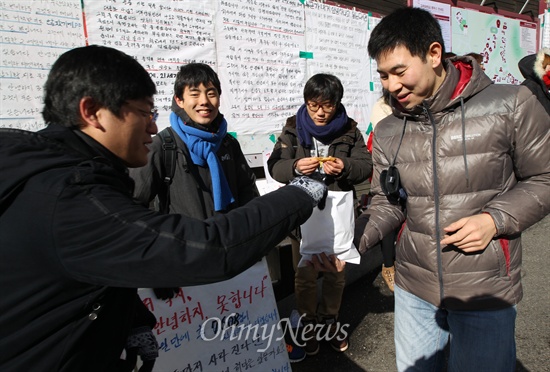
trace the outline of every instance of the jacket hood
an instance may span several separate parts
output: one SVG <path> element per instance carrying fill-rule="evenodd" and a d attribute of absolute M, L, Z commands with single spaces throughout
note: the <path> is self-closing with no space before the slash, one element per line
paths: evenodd
<path fill-rule="evenodd" d="M 524 78 L 533 80 L 542 81 L 545 71 L 542 66 L 542 62 L 545 54 L 550 56 L 550 48 L 541 48 L 538 53 L 529 55 L 521 59 L 518 64 L 518 67 Z"/>
<path fill-rule="evenodd" d="M 29 178 L 37 174 L 52 168 L 65 166 L 74 163 L 76 154 L 68 152 L 67 149 L 55 141 L 49 139 L 37 133 L 14 129 L 0 129 L 0 167 L 2 171 L 0 175 L 0 207 L 2 207 L 7 200 L 19 190 Z"/>
<path fill-rule="evenodd" d="M 523 57 L 518 63 L 518 67 L 521 73 L 525 79 L 533 79 L 538 80 L 538 79 L 533 69 L 536 56 L 535 54 L 534 54 Z"/>
<path fill-rule="evenodd" d="M 480 92 L 493 83 L 491 79 L 485 74 L 478 63 L 472 57 L 458 56 L 444 61 L 446 73 L 445 79 L 439 88 L 433 96 L 425 100 L 425 104 L 432 112 L 436 113 L 457 107 L 461 101 L 473 96 Z"/>
<path fill-rule="evenodd" d="M 38 132 L 32 132 L 16 129 L 0 128 L 0 170 L 0 211 L 4 207 L 26 182 L 30 178 L 38 174 L 51 169 L 73 166 L 88 161 L 92 160 L 96 163 L 104 163 L 110 165 L 106 168 L 127 174 L 127 169 L 120 160 L 99 144 L 79 131 L 55 125 L 50 125 L 45 129 Z"/>

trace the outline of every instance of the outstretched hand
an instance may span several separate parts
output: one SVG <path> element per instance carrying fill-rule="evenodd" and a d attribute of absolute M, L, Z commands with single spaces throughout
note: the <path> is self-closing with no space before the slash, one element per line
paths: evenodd
<path fill-rule="evenodd" d="M 345 269 L 346 262 L 341 260 L 334 254 L 329 256 L 324 252 L 317 255 L 313 255 L 311 261 L 306 261 L 309 266 L 313 267 L 316 271 L 325 272 L 341 272 Z"/>
<path fill-rule="evenodd" d="M 489 214 L 484 213 L 463 218 L 455 222 L 444 228 L 444 231 L 447 233 L 441 241 L 441 245 L 452 245 L 463 251 L 469 253 L 484 250 L 495 235 L 497 231 L 493 218 Z"/>
<path fill-rule="evenodd" d="M 300 176 L 293 179 L 288 185 L 300 188 L 308 194 L 312 199 L 314 206 L 318 206 L 319 209 L 324 209 L 328 192 L 328 187 L 323 181 L 319 180 L 314 176 L 310 177 L 306 176 Z"/>

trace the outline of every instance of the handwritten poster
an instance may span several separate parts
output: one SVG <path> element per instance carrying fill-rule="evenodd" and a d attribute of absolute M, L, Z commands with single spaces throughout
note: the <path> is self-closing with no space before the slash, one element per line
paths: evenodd
<path fill-rule="evenodd" d="M 451 19 L 450 15 L 451 11 L 451 7 L 450 4 L 427 0 L 413 0 L 413 6 L 418 7 L 424 9 L 428 11 L 437 19 L 439 24 L 441 28 L 443 39 L 445 46 L 445 51 L 450 52 L 452 43 L 451 40 Z"/>
<path fill-rule="evenodd" d="M 273 137 L 278 136 L 288 117 L 294 115 L 303 101 L 303 87 L 309 77 L 317 72 L 331 72 L 342 80 L 345 89 L 343 101 L 350 116 L 358 122 L 363 132 L 367 127 L 372 105 L 380 96 L 381 86 L 374 61 L 368 57 L 366 47 L 372 30 L 381 19 L 365 12 L 328 1 L 308 0 L 160 0 L 156 1 L 136 0 L 0 0 L 0 46 L 1 52 L 0 75 L 0 126 L 36 130 L 43 128 L 42 111 L 43 86 L 52 63 L 63 53 L 75 47 L 93 44 L 114 47 L 134 57 L 150 73 L 158 88 L 155 100 L 160 114 L 157 124 L 161 130 L 168 125 L 174 81 L 180 66 L 193 62 L 202 62 L 212 66 L 219 76 L 222 84 L 221 110 L 228 122 L 228 130 L 238 139 L 251 167 L 262 167 L 262 152 L 273 150 Z M 427 0 L 415 0 L 421 6 L 431 8 L 442 22 L 445 40 L 451 40 L 453 51 L 459 55 L 473 51 L 483 54 L 488 74 L 496 83 L 519 83 L 522 79 L 516 64 L 523 56 L 535 52 L 538 45 L 536 23 L 451 7 L 450 30 L 446 30 L 448 4 Z M 550 42 L 550 11 L 542 15 L 541 43 L 548 47 Z"/>
<path fill-rule="evenodd" d="M 541 16 L 541 24 L 543 25 L 541 29 L 541 47 L 543 47 L 550 48 L 550 9 L 547 9 Z"/>
<path fill-rule="evenodd" d="M 1 94 L 0 115 L 0 126 L 10 128 L 18 128 L 34 131 L 44 128 L 44 123 L 41 114 L 43 106 L 43 87 L 52 64 L 60 55 L 69 50 L 85 44 L 82 14 L 80 0 L 45 0 L 23 1 L 15 0 L 13 1 L 0 1 L 0 48 L 1 52 L 0 73 L 0 90 Z"/>
<path fill-rule="evenodd" d="M 279 322 L 279 316 L 265 258 L 251 268 L 232 279 L 214 284 L 181 288 L 176 297 L 169 300 L 158 300 L 151 289 L 140 289 L 139 293 L 144 303 L 156 315 L 157 323 L 153 331 L 161 348 L 153 370 L 158 372 L 211 371 L 229 372 L 238 371 L 291 371 L 282 331 L 285 325 Z"/>
<path fill-rule="evenodd" d="M 382 93 L 382 86 L 379 73 L 378 74 L 376 60 L 375 60 L 369 56 L 371 80 L 370 84 L 370 88 L 371 94 L 369 94 L 370 104 L 371 109 L 375 102 L 381 97 Z M 368 28 L 369 32 L 368 36 L 369 38 L 372 31 L 381 20 L 381 18 L 377 17 L 370 16 L 368 20 Z M 370 117 L 370 110 L 369 112 L 369 119 Z"/>
<path fill-rule="evenodd" d="M 344 96 L 342 100 L 348 115 L 358 123 L 362 133 L 365 133 L 369 120 L 368 114 L 369 110 L 370 80 L 370 62 L 367 50 L 368 38 L 368 13 L 326 3 L 310 1 L 305 8 L 306 28 L 306 43 L 307 51 L 312 53 L 312 58 L 308 60 L 308 76 L 320 73 L 329 73 L 339 77 L 344 87 Z"/>
<path fill-rule="evenodd" d="M 157 122 L 159 129 L 169 126 L 169 117 L 176 75 L 182 65 L 194 62 L 206 63 L 216 69 L 216 61 L 214 27 L 214 4 L 209 1 L 175 0 L 151 1 L 120 0 L 85 0 L 84 4 L 87 26 L 89 44 L 97 44 L 116 48 L 134 57 L 151 75 L 159 91 L 155 97 L 155 104 L 159 110 L 159 118 Z"/>
<path fill-rule="evenodd" d="M 217 19 L 218 30 L 217 37 L 217 52 L 220 80 L 229 92 L 226 96 L 222 95 L 221 110 L 227 119 L 230 131 L 237 132 L 240 140 L 242 135 L 263 135 L 264 142 L 268 147 L 272 146 L 267 135 L 280 131 L 288 116 L 294 115 L 302 100 L 302 92 L 305 75 L 305 60 L 299 57 L 305 46 L 303 6 L 298 0 L 227 0 L 221 2 Z M 263 148 L 257 152 L 262 153 Z"/>

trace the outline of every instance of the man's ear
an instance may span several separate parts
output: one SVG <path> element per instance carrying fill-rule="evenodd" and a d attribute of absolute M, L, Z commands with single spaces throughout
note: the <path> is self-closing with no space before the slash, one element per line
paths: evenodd
<path fill-rule="evenodd" d="M 428 60 L 431 64 L 432 68 L 436 68 L 442 64 L 442 60 L 443 52 L 441 44 L 437 42 L 433 42 L 430 46 L 428 52 Z"/>
<path fill-rule="evenodd" d="M 82 123 L 83 127 L 90 127 L 98 129 L 104 131 L 104 129 L 99 120 L 97 115 L 100 108 L 93 98 L 89 97 L 82 97 L 79 103 L 79 110 Z"/>
<path fill-rule="evenodd" d="M 179 107 L 183 109 L 183 99 L 181 99 L 175 95 L 174 94 L 174 98 L 176 102 L 176 103 Z"/>

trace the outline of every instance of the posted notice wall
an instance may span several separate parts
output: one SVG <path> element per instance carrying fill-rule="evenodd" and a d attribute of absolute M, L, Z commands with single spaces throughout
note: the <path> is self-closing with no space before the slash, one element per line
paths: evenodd
<path fill-rule="evenodd" d="M 218 72 L 222 85 L 221 110 L 228 122 L 228 129 L 239 141 L 252 167 L 262 167 L 262 152 L 270 151 L 287 118 L 295 113 L 303 102 L 302 93 L 305 82 L 315 73 L 326 72 L 334 74 L 342 80 L 345 89 L 343 101 L 349 116 L 355 119 L 364 133 L 367 129 L 372 105 L 380 95 L 381 86 L 374 61 L 369 58 L 366 49 L 371 31 L 381 19 L 372 14 L 326 1 L 284 0 L 207 0 L 203 1 L 181 0 L 138 1 L 134 0 L 44 0 L 27 1 L 7 0 L 0 2 L 2 25 L 0 29 L 0 86 L 2 94 L 0 113 L 0 126 L 36 130 L 43 128 L 41 115 L 43 86 L 51 65 L 60 54 L 75 47 L 90 44 L 111 46 L 130 54 L 144 66 L 156 82 L 159 93 L 154 99 L 161 112 L 157 123 L 161 129 L 168 126 L 174 79 L 180 66 L 192 62 L 202 62 L 210 65 Z M 450 7 L 448 3 L 426 0 L 414 0 L 411 4 L 430 10 L 442 24 L 445 40 L 458 55 L 476 51 L 484 56 L 486 72 L 497 83 L 519 83 L 522 79 L 516 64 L 520 58 L 538 50 L 537 23 L 462 8 Z M 542 46 L 550 43 L 548 13 L 542 15 Z"/>
<path fill-rule="evenodd" d="M 33 1 L 0 1 L 0 19 L 2 20 L 0 28 L 0 126 L 25 129 L 34 131 L 43 128 L 43 121 L 41 115 L 43 86 L 50 68 L 59 55 L 68 50 L 85 44 L 83 15 L 80 2 L 74 0 L 60 1 L 37 0 Z"/>
<path fill-rule="evenodd" d="M 227 119 L 230 132 L 239 140 L 245 154 L 257 154 L 257 163 L 250 159 L 252 166 L 261 166 L 261 153 L 272 149 L 273 143 L 288 117 L 294 114 L 302 103 L 303 86 L 310 76 L 318 72 L 329 72 L 339 77 L 345 86 L 344 103 L 350 116 L 357 120 L 362 128 L 367 129 L 371 97 L 379 94 L 372 89 L 371 63 L 366 51 L 372 15 L 328 2 L 289 0 L 215 0 L 203 1 L 179 0 L 142 1 L 128 0 L 66 0 L 22 2 L 11 0 L 0 2 L 3 27 L 0 31 L 1 58 L 0 69 L 0 87 L 2 91 L 0 114 L 1 126 L 34 130 L 42 129 L 42 88 L 51 65 L 61 53 L 78 46 L 96 44 L 114 47 L 134 57 L 150 73 L 158 87 L 158 95 L 154 98 L 161 114 L 157 123 L 161 129 L 168 126 L 174 79 L 180 66 L 192 62 L 202 62 L 210 65 L 218 72 L 222 84 L 221 111 Z"/>
<path fill-rule="evenodd" d="M 547 9 L 545 13 L 541 15 L 540 14 L 541 27 L 541 31 L 542 35 L 541 40 L 541 47 L 543 47 L 550 48 L 550 9 Z"/>

